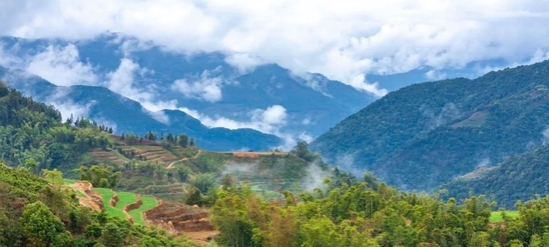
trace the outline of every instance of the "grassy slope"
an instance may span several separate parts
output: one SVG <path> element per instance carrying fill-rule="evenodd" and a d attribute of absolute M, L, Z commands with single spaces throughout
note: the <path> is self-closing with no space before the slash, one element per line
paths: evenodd
<path fill-rule="evenodd" d="M 158 205 L 158 201 L 155 198 L 147 196 L 142 196 L 141 199 L 143 203 L 138 209 L 135 209 L 128 212 L 133 219 L 135 224 L 145 225 L 146 223 L 144 219 L 143 212 L 150 209 L 155 207 Z"/>
<path fill-rule="evenodd" d="M 123 209 L 125 206 L 134 202 L 138 199 L 135 194 L 130 192 L 116 192 L 119 198 L 119 200 L 115 207 L 110 206 L 109 201 L 114 195 L 113 190 L 102 188 L 94 188 L 94 191 L 101 194 L 103 203 L 105 206 L 107 214 L 117 217 L 121 218 L 126 219 L 126 215 L 124 214 Z M 135 209 L 128 212 L 133 219 L 135 224 L 145 225 L 146 224 L 145 220 L 143 216 L 143 212 L 157 206 L 158 202 L 155 198 L 148 196 L 142 196 L 141 199 L 143 203 L 138 209 Z"/>
<path fill-rule="evenodd" d="M 126 219 L 126 216 L 122 210 L 112 207 L 109 202 L 110 200 L 114 195 L 114 194 L 111 189 L 99 188 L 94 188 L 93 190 L 98 193 L 102 196 L 102 201 L 105 207 L 107 214 L 124 219 Z"/>
<path fill-rule="evenodd" d="M 137 197 L 134 193 L 128 192 L 117 192 L 118 198 L 119 196 L 119 200 L 117 203 L 115 207 L 117 209 L 123 210 L 125 206 L 126 206 L 137 201 Z"/>

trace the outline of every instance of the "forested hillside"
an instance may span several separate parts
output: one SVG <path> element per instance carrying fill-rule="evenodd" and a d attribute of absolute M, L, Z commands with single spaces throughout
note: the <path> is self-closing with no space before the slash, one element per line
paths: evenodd
<path fill-rule="evenodd" d="M 549 151 L 549 145 L 545 145 L 520 155 L 512 156 L 497 166 L 489 167 L 481 167 L 473 172 L 457 178 L 441 187 L 448 189 L 448 197 L 465 198 L 472 194 L 483 194 L 498 202 L 498 204 L 507 208 L 513 208 L 518 200 L 525 201 L 536 198 L 536 196 L 543 196 L 547 194 L 549 190 Z"/>
<path fill-rule="evenodd" d="M 22 96 L 18 90 L 8 88 L 5 84 L 0 82 L 0 156 L 8 165 L 19 166 L 28 166 L 37 171 L 56 168 L 62 165 L 71 165 L 79 160 L 82 154 L 90 151 L 94 148 L 105 148 L 110 145 L 108 129 L 86 120 L 80 121 L 78 128 L 69 123 L 62 123 L 60 113 L 53 107 L 35 101 L 31 98 Z"/>
<path fill-rule="evenodd" d="M 274 198 L 280 197 L 280 190 L 299 191 L 303 189 L 308 175 L 307 170 L 312 168 L 315 156 L 310 154 L 305 143 L 301 142 L 297 149 L 288 153 L 276 152 L 252 153 L 242 156 L 231 153 L 218 153 L 204 150 L 197 146 L 195 140 L 184 133 L 159 133 L 148 131 L 143 136 L 129 133 L 113 136 L 111 127 L 101 125 L 86 119 L 72 118 L 62 121 L 60 113 L 51 106 L 36 102 L 31 98 L 22 96 L 19 91 L 9 88 L 4 84 L 0 84 L 0 157 L 10 167 L 24 167 L 38 175 L 42 169 L 58 169 L 71 178 L 82 178 L 82 169 L 99 169 L 118 174 L 115 180 L 106 182 L 101 185 L 146 194 L 152 194 L 165 199 L 184 201 L 189 195 L 188 191 L 196 188 L 203 197 L 208 194 L 211 187 L 218 185 L 225 175 L 238 182 L 249 181 L 259 193 L 267 197 Z M 223 138 L 223 130 L 211 129 L 218 134 L 210 139 L 222 146 L 230 142 Z M 330 173 L 326 165 L 315 161 L 315 169 L 324 174 Z M 254 135 L 244 131 L 237 134 L 243 139 L 253 139 Z M 97 167 L 110 167 L 104 169 Z"/>
<path fill-rule="evenodd" d="M 371 104 L 356 114 L 349 117 L 315 140 L 311 145 L 312 149 L 319 151 L 332 163 L 347 162 L 355 168 L 363 171 L 369 170 L 390 184 L 409 189 L 431 190 L 455 177 L 472 171 L 479 165 L 493 165 L 504 160 L 504 157 L 522 153 L 544 143 L 547 138 L 546 131 L 549 121 L 549 60 L 537 64 L 492 72 L 474 80 L 458 79 L 429 82 L 412 85 L 391 93 Z"/>

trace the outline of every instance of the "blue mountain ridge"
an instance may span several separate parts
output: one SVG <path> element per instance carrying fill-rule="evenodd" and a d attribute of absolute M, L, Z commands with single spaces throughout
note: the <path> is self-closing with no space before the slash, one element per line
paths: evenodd
<path fill-rule="evenodd" d="M 35 96 L 36 101 L 51 102 L 55 104 L 66 104 L 84 107 L 88 110 L 87 117 L 107 125 L 113 122 L 117 134 L 128 133 L 133 133 L 141 135 L 149 131 L 160 133 L 186 134 L 195 139 L 196 144 L 200 147 L 215 151 L 238 150 L 242 149 L 265 150 L 281 145 L 281 139 L 276 136 L 267 134 L 251 129 L 240 129 L 232 130 L 224 128 L 209 128 L 205 126 L 198 120 L 179 110 L 165 110 L 158 112 L 149 112 L 139 103 L 115 93 L 105 87 L 79 85 L 67 87 L 59 87 L 37 76 L 20 71 L 9 70 L 0 66 L 0 78 L 4 78 L 9 85 L 29 95 Z M 164 114 L 170 119 L 169 123 L 164 123 L 155 119 L 154 114 Z"/>

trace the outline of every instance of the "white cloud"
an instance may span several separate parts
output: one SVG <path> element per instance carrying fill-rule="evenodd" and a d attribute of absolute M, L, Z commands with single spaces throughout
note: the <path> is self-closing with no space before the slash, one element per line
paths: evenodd
<path fill-rule="evenodd" d="M 166 115 L 163 111 L 159 111 L 155 112 L 147 111 L 148 114 L 156 120 L 160 122 L 165 124 L 169 124 L 170 122 L 169 116 Z"/>
<path fill-rule="evenodd" d="M 426 78 L 430 80 L 440 80 L 448 77 L 447 76 L 445 73 L 435 70 L 430 70 L 425 73 L 425 78 Z"/>
<path fill-rule="evenodd" d="M 138 75 L 143 76 L 151 71 L 146 68 L 142 68 L 136 63 L 130 59 L 126 58 L 121 59 L 119 67 L 114 71 L 110 72 L 106 76 L 108 80 L 104 82 L 105 86 L 114 92 L 136 101 L 142 105 L 152 117 L 161 122 L 165 123 L 170 122 L 168 118 L 158 111 L 165 109 L 177 109 L 177 100 L 164 101 L 155 99 L 156 93 L 154 84 L 150 84 L 146 87 L 141 88 L 135 84 Z"/>
<path fill-rule="evenodd" d="M 16 67 L 21 64 L 21 59 L 13 55 L 11 51 L 8 50 L 7 52 L 5 49 L 5 44 L 4 44 L 0 42 L 0 66 L 6 67 L 8 68 L 12 67 Z"/>
<path fill-rule="evenodd" d="M 74 119 L 81 117 L 88 117 L 89 111 L 90 109 L 96 102 L 92 100 L 87 102 L 77 103 L 71 100 L 67 100 L 67 95 L 71 92 L 72 88 L 62 87 L 57 87 L 55 93 L 47 99 L 47 103 L 53 105 L 61 113 L 63 121 L 70 117 L 72 115 Z"/>
<path fill-rule="evenodd" d="M 209 77 L 209 71 L 204 71 L 198 79 L 192 81 L 189 79 L 178 79 L 172 84 L 171 89 L 178 91 L 182 93 L 184 97 L 190 98 L 194 98 L 210 102 L 216 102 L 222 99 L 222 81 L 221 77 Z"/>
<path fill-rule="evenodd" d="M 280 125 L 285 123 L 286 121 L 287 114 L 286 113 L 286 109 L 283 107 L 279 105 L 274 105 L 263 111 L 260 111 L 253 115 L 252 119 L 255 120 L 261 120 L 261 121 L 270 125 Z"/>
<path fill-rule="evenodd" d="M 247 113 L 250 117 L 250 121 L 238 121 L 224 117 L 218 116 L 214 118 L 204 115 L 195 110 L 184 108 L 180 108 L 178 109 L 201 121 L 205 125 L 209 127 L 222 127 L 230 129 L 249 128 L 257 130 L 262 132 L 281 136 L 280 128 L 286 124 L 287 113 L 285 107 L 278 105 L 274 105 L 265 109 L 257 109 Z"/>
<path fill-rule="evenodd" d="M 228 54 L 226 58 L 225 59 L 226 62 L 232 66 L 237 68 L 241 74 L 252 72 L 257 66 L 264 64 L 265 62 L 260 59 L 262 58 L 255 56 L 251 56 L 250 54 L 244 53 L 235 53 L 233 54 Z"/>
<path fill-rule="evenodd" d="M 294 73 L 317 72 L 380 96 L 387 92 L 377 86 L 364 81 L 365 73 L 375 73 L 388 74 L 408 71 L 415 68 L 430 66 L 438 70 L 442 68 L 461 68 L 473 61 L 502 58 L 509 63 L 526 61 L 538 51 L 545 54 L 549 49 L 549 30 L 544 23 L 549 23 L 549 5 L 543 1 L 531 0 L 495 0 L 433 1 L 422 0 L 352 1 L 285 1 L 273 0 L 254 2 L 239 0 L 212 0 L 204 1 L 182 0 L 125 0 L 121 1 L 99 0 L 94 1 L 74 0 L 5 0 L 0 7 L 0 16 L 4 17 L 0 27 L 0 33 L 32 38 L 43 37 L 61 37 L 69 39 L 87 39 L 107 30 L 120 32 L 182 52 L 221 51 L 230 54 L 239 54 L 227 60 L 241 69 L 253 68 L 256 61 L 248 58 L 261 57 L 262 62 L 274 62 L 291 69 Z"/>
<path fill-rule="evenodd" d="M 106 82 L 106 86 L 111 90 L 133 100 L 140 101 L 146 101 L 151 100 L 154 96 L 153 94 L 142 89 L 134 87 L 135 75 L 141 72 L 142 70 L 138 64 L 127 58 L 121 59 L 119 67 L 114 71 L 107 74 L 108 81 Z"/>
<path fill-rule="evenodd" d="M 72 113 L 74 119 L 75 119 L 79 117 L 88 117 L 89 110 L 93 105 L 96 102 L 90 102 L 86 104 L 77 104 L 71 101 L 70 101 L 64 100 L 66 101 L 62 101 L 48 102 L 51 104 L 60 112 L 62 117 L 63 121 L 70 117 Z"/>
<path fill-rule="evenodd" d="M 302 133 L 286 133 L 280 130 L 286 124 L 287 118 L 286 109 L 282 106 L 278 105 L 274 105 L 265 109 L 257 109 L 249 112 L 250 119 L 247 121 L 238 121 L 224 117 L 217 116 L 213 118 L 202 114 L 195 110 L 186 108 L 180 108 L 178 109 L 201 121 L 206 126 L 211 128 L 218 127 L 222 127 L 230 129 L 236 129 L 247 128 L 254 129 L 261 132 L 275 135 L 282 139 L 283 142 L 279 148 L 283 148 L 285 150 L 290 150 L 295 147 L 295 146 L 300 139 L 309 142 L 315 138 L 304 132 Z"/>
<path fill-rule="evenodd" d="M 37 75 L 59 86 L 84 85 L 93 85 L 97 83 L 97 78 L 91 65 L 80 62 L 78 50 L 74 45 L 68 45 L 64 47 L 50 45 L 41 52 L 29 59 L 26 69 L 29 72 Z"/>
<path fill-rule="evenodd" d="M 510 63 L 505 66 L 497 66 L 499 67 L 487 65 L 483 67 L 477 68 L 476 67 L 476 71 L 478 75 L 482 75 L 487 73 L 491 71 L 496 71 L 504 69 L 508 67 L 516 67 L 518 66 L 531 64 L 543 61 L 549 59 L 549 51 L 544 51 L 540 49 L 539 49 L 535 51 L 535 52 L 527 61 L 515 62 Z"/>

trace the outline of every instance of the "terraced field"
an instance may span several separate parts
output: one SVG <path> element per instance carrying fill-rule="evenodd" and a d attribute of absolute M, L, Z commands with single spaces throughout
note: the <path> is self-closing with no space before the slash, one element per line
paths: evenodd
<path fill-rule="evenodd" d="M 92 190 L 98 193 L 102 196 L 102 201 L 106 211 L 108 215 L 109 215 L 125 219 L 127 218 L 125 213 L 120 209 L 111 206 L 110 204 L 110 200 L 115 194 L 112 190 L 103 188 L 95 188 Z"/>
<path fill-rule="evenodd" d="M 128 146 L 122 145 L 121 148 L 124 152 L 131 152 L 135 154 L 134 158 L 143 157 L 148 161 L 156 162 L 167 166 L 172 163 L 187 157 L 192 157 L 198 152 L 198 148 L 184 148 L 177 146 L 173 146 L 166 148 L 160 145 L 142 145 Z M 129 160 L 116 150 L 94 149 L 91 154 L 92 160 L 108 163 L 113 163 L 118 165 L 122 165 Z"/>
<path fill-rule="evenodd" d="M 115 208 L 120 210 L 124 210 L 125 207 L 137 201 L 137 197 L 134 193 L 128 192 L 117 192 L 118 198 L 119 196 L 119 201 L 116 203 Z"/>
<path fill-rule="evenodd" d="M 141 155 L 147 158 L 147 160 L 161 163 L 168 164 L 179 159 L 178 157 L 161 146 L 154 146 L 150 145 L 152 146 L 136 146 L 131 148 L 135 150 L 136 154 Z"/>
<path fill-rule="evenodd" d="M 103 204 L 105 207 L 107 214 L 124 219 L 127 219 L 127 215 L 124 211 L 125 207 L 136 202 L 138 200 L 138 196 L 134 193 L 128 192 L 118 192 L 114 193 L 111 189 L 98 188 L 94 188 L 93 190 L 101 195 Z M 139 199 L 143 202 L 137 209 L 129 210 L 128 214 L 133 220 L 135 224 L 146 225 L 146 222 L 143 215 L 144 212 L 157 206 L 158 202 L 155 198 L 148 196 L 143 196 Z M 120 198 L 113 208 L 110 204 L 111 198 L 116 195 Z"/>
<path fill-rule="evenodd" d="M 135 224 L 146 225 L 146 222 L 144 218 L 143 213 L 147 210 L 151 209 L 157 206 L 158 202 L 155 198 L 147 196 L 142 196 L 141 199 L 143 204 L 138 208 L 133 210 L 128 211 L 129 215 L 133 218 Z"/>
<path fill-rule="evenodd" d="M 84 186 L 73 186 L 85 184 L 87 182 L 75 181 L 66 181 L 67 184 L 71 183 L 70 187 L 82 192 L 87 191 L 89 197 L 93 197 L 100 207 L 104 207 L 108 215 L 125 219 L 130 219 L 135 224 L 143 225 L 152 224 L 162 228 L 180 233 L 183 232 L 189 236 L 191 240 L 201 245 L 207 245 L 211 238 L 215 237 L 219 232 L 215 230 L 209 219 L 207 210 L 202 209 L 195 206 L 192 207 L 181 203 L 160 201 L 153 197 L 149 196 L 140 196 L 131 192 L 115 192 L 110 189 L 100 188 L 93 188 L 93 194 L 90 190 L 92 185 Z M 119 200 L 111 207 L 111 198 L 116 196 Z M 146 214 L 148 221 L 144 218 Z"/>
<path fill-rule="evenodd" d="M 127 162 L 127 158 L 115 151 L 111 150 L 106 151 L 102 149 L 94 149 L 91 154 L 93 158 L 100 162 L 113 163 L 119 165 L 123 165 L 126 160 Z"/>

